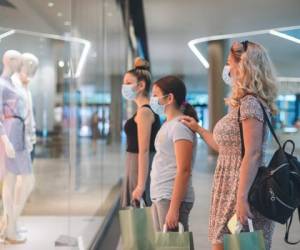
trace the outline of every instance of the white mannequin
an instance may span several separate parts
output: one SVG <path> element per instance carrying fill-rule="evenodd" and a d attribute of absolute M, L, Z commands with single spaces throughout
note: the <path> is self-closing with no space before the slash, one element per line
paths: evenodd
<path fill-rule="evenodd" d="M 20 70 L 21 62 L 21 53 L 15 50 L 7 50 L 3 56 L 3 68 L 2 77 L 6 78 L 10 78 L 14 73 L 19 71 Z M 7 136 L 8 135 L 2 135 L 1 138 L 2 143 L 3 143 L 6 155 L 10 158 L 14 158 L 15 156 L 15 151 Z"/>
<path fill-rule="evenodd" d="M 31 80 L 35 75 L 39 65 L 39 61 L 37 57 L 34 55 L 30 53 L 25 53 L 23 54 L 22 55 L 22 64 L 20 72 L 15 73 L 12 77 L 12 81 L 16 84 L 15 85 L 19 86 L 24 90 L 24 94 L 26 99 L 26 104 L 29 110 L 29 115 L 27 119 L 26 120 L 26 124 L 28 129 L 26 131 L 26 142 L 28 145 L 29 151 L 32 151 L 33 149 L 34 144 L 36 144 L 36 125 L 33 112 L 32 96 L 30 91 L 29 88 L 29 84 Z"/>
<path fill-rule="evenodd" d="M 21 174 L 17 174 L 14 172 L 9 170 L 6 165 L 7 170 L 4 177 L 2 193 L 4 212 L 2 227 L 2 237 L 8 242 L 14 244 L 24 243 L 26 241 L 26 237 L 18 232 L 17 231 L 17 220 L 21 213 L 28 198 L 28 197 L 32 190 L 34 185 L 34 178 L 32 173 Z M 15 51 L 7 51 L 3 57 L 3 62 L 4 68 L 2 78 L 7 78 L 11 77 L 13 73 L 22 73 L 22 79 L 25 81 L 32 72 L 31 67 L 28 66 L 27 61 L 27 56 L 23 57 Z M 4 134 L 1 137 L 5 150 L 7 158 L 12 158 L 19 157 L 20 151 L 16 152 L 12 144 L 9 140 L 8 136 Z M 25 104 L 26 100 L 24 94 L 23 96 L 21 86 L 17 86 L 15 83 L 11 82 L 10 86 Z M 25 154 L 30 154 L 30 149 L 29 151 L 27 145 L 25 150 L 21 151 L 22 156 Z M 17 164 L 23 164 L 21 162 L 16 159 Z M 25 132 L 26 130 L 26 123 L 27 117 L 25 123 Z"/>

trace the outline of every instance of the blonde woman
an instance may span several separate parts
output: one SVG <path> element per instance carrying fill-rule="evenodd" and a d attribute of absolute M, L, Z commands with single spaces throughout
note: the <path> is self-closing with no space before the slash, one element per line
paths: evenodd
<path fill-rule="evenodd" d="M 266 51 L 261 45 L 251 42 L 246 41 L 241 43 L 236 42 L 232 45 L 228 60 L 223 72 L 223 78 L 225 82 L 231 85 L 232 90 L 231 95 L 226 101 L 229 106 L 229 113 L 217 123 L 212 133 L 199 126 L 194 119 L 187 116 L 183 118 L 182 122 L 198 133 L 206 142 L 211 147 L 219 153 L 213 183 L 209 225 L 209 238 L 212 244 L 212 250 L 223 250 L 223 235 L 229 232 L 226 224 L 235 213 L 239 221 L 244 225 L 244 229 L 247 229 L 247 218 L 252 218 L 255 230 L 263 230 L 267 249 L 270 249 L 274 225 L 271 221 L 265 218 L 249 206 L 248 199 L 248 193 L 259 168 L 264 160 L 268 134 L 268 129 L 265 123 L 262 109 L 259 102 L 263 104 L 265 108 L 270 114 L 275 112 L 276 82 L 273 70 L 272 64 Z M 245 150 L 244 157 L 242 157 L 241 148 L 241 143 L 238 119 L 238 109 L 240 109 L 244 138 Z"/>

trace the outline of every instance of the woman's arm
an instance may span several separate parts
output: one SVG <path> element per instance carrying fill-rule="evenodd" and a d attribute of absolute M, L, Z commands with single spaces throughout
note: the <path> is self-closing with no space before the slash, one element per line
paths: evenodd
<path fill-rule="evenodd" d="M 214 150 L 217 152 L 218 152 L 218 146 L 213 137 L 213 134 L 209 131 L 199 126 L 197 122 L 194 118 L 188 116 L 184 116 L 181 118 L 181 122 L 191 129 L 193 131 L 199 134 L 204 141 Z"/>
<path fill-rule="evenodd" d="M 177 166 L 177 170 L 170 206 L 168 213 L 166 217 L 166 224 L 169 229 L 174 229 L 178 226 L 179 214 L 179 210 L 182 202 L 186 194 L 188 186 L 189 181 L 191 177 L 191 170 L 193 150 L 193 142 L 186 140 L 177 140 L 174 145 L 175 149 L 176 161 Z"/>
<path fill-rule="evenodd" d="M 137 113 L 136 120 L 138 132 L 138 147 L 139 151 L 138 158 L 138 180 L 137 185 L 135 189 L 132 194 L 133 200 L 140 200 L 145 190 L 146 183 L 148 175 L 149 167 L 149 158 L 151 131 L 152 125 L 154 121 L 154 116 L 151 110 L 147 108 L 141 108 Z"/>
<path fill-rule="evenodd" d="M 251 119 L 247 119 L 242 122 L 243 126 L 244 143 L 245 149 L 245 153 L 241 164 L 239 178 L 239 183 L 237 196 L 237 200 L 236 211 L 238 219 L 242 224 L 247 224 L 247 218 L 254 216 L 251 213 L 248 201 L 248 195 L 249 191 L 258 171 L 260 164 L 262 155 L 263 131 L 263 123 L 256 119 L 252 118 Z"/>

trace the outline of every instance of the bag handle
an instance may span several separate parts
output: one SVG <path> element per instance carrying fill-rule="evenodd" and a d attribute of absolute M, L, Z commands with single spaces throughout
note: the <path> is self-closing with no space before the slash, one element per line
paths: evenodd
<path fill-rule="evenodd" d="M 251 218 L 250 220 L 248 217 L 247 221 L 248 220 L 249 231 L 252 232 L 254 232 L 253 222 Z"/>
<path fill-rule="evenodd" d="M 184 228 L 181 222 L 179 222 L 178 225 L 178 231 L 180 234 L 184 233 Z M 163 233 L 167 233 L 168 231 L 167 226 L 168 225 L 164 224 L 163 229 Z"/>
<path fill-rule="evenodd" d="M 142 198 L 137 202 L 139 202 L 139 206 L 135 206 L 137 205 L 134 203 L 138 201 L 132 200 L 131 202 L 132 206 L 131 207 L 137 208 L 135 207 L 141 208 L 145 208 L 146 207 L 145 200 L 144 202 L 143 198 Z"/>
<path fill-rule="evenodd" d="M 281 144 L 275 132 L 267 113 L 260 100 L 256 97 L 256 98 L 260 105 L 262 109 L 264 117 L 264 119 L 266 122 L 272 134 L 280 149 L 282 148 Z M 245 153 L 244 138 L 243 134 L 243 130 L 241 118 L 240 106 L 238 109 L 238 120 L 240 132 L 241 140 L 241 145 L 242 157 L 243 157 Z"/>
<path fill-rule="evenodd" d="M 285 141 L 283 145 L 283 150 L 286 151 L 285 148 L 287 144 L 287 143 L 291 143 L 292 145 L 292 149 L 290 154 L 293 155 L 295 150 L 295 145 L 294 141 L 293 141 L 290 139 L 289 139 Z"/>
<path fill-rule="evenodd" d="M 249 232 L 252 232 L 250 233 L 254 232 L 254 228 L 252 219 L 248 218 L 247 219 L 249 230 Z M 240 230 L 237 230 L 237 233 L 240 233 L 241 232 L 243 228 L 242 227 L 238 229 Z"/>

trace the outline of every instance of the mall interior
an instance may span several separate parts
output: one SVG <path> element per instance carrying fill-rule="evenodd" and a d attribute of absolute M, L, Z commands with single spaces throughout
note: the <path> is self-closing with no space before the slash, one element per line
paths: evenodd
<path fill-rule="evenodd" d="M 122 250 L 118 212 L 120 205 L 120 192 L 125 171 L 126 137 L 123 126 L 136 110 L 136 106 L 122 97 L 123 73 L 132 68 L 135 57 L 142 57 L 150 62 L 153 81 L 170 74 L 180 77 L 187 85 L 187 101 L 194 106 L 199 118 L 199 124 L 210 131 L 216 123 L 228 111 L 223 99 L 230 93 L 221 76 L 232 42 L 247 40 L 262 44 L 267 50 L 276 68 L 279 92 L 277 99 L 278 113 L 273 118 L 273 123 L 280 140 L 293 139 L 296 144 L 296 156 L 300 150 L 300 0 L 294 0 L 185 0 L 5 0 L 0 0 L 0 71 L 5 73 L 5 53 L 12 50 L 33 55 L 36 60 L 35 70 L 29 78 L 29 82 L 36 137 L 33 152 L 33 166 L 34 186 L 17 221 L 19 231 L 26 236 L 26 241 L 18 245 L 1 240 L 0 249 L 18 250 L 81 249 Z M 217 159 L 217 155 L 209 149 L 202 139 L 198 137 L 198 147 L 193 172 L 193 181 L 196 197 L 190 220 L 190 229 L 193 233 L 195 250 L 210 249 L 208 238 L 208 219 L 212 181 Z M 289 245 L 284 242 L 285 225 L 276 224 L 272 250 L 299 250 L 300 245 Z M 290 238 L 298 240 L 300 232 L 296 215 Z M 1 197 L 1 215 L 5 210 L 5 200 Z M 1 176 L 6 166 L 1 158 Z M 268 150 L 272 153 L 277 144 L 273 143 Z M 97 138 L 92 137 L 95 126 L 98 134 Z"/>

